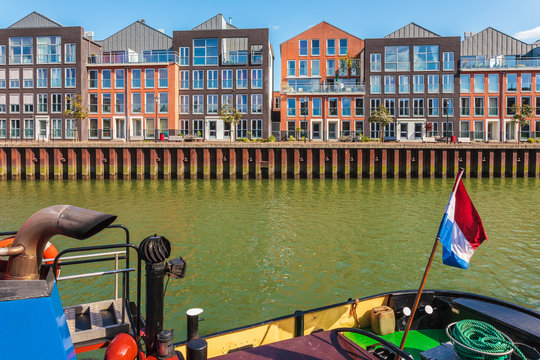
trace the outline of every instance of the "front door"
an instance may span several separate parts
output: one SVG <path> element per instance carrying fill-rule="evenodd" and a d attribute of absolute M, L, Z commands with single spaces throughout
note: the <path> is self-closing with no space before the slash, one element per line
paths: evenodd
<path fill-rule="evenodd" d="M 506 136 L 506 140 L 515 140 L 515 128 L 516 130 L 515 123 L 513 122 L 506 122 L 505 127 Z"/>
<path fill-rule="evenodd" d="M 328 125 L 328 139 L 337 139 L 337 123 L 335 122 L 329 122 Z"/>
<path fill-rule="evenodd" d="M 115 128 L 116 138 L 121 139 L 125 139 L 125 120 L 122 118 L 117 118 L 115 124 Z"/>
<path fill-rule="evenodd" d="M 48 121 L 46 120 L 38 120 L 38 139 L 41 140 L 47 140 L 48 138 Z"/>
<path fill-rule="evenodd" d="M 488 122 L 487 140 L 495 140 L 495 127 L 496 123 L 492 122 Z"/>
<path fill-rule="evenodd" d="M 212 139 L 216 139 L 217 127 L 217 121 L 213 120 L 209 120 L 211 121 L 208 121 L 208 125 L 209 129 L 208 130 L 209 138 Z"/>

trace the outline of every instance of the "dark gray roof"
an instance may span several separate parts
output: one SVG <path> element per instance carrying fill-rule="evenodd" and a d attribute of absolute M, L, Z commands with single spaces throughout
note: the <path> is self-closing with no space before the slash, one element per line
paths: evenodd
<path fill-rule="evenodd" d="M 222 14 L 217 14 L 217 15 L 195 27 L 191 30 L 215 30 L 232 29 L 236 29 L 238 28 L 228 23 L 227 22 Z"/>
<path fill-rule="evenodd" d="M 407 25 L 385 36 L 384 38 L 415 38 L 436 37 L 441 36 L 424 28 L 412 22 Z"/>
<path fill-rule="evenodd" d="M 489 59 L 499 55 L 525 55 L 535 47 L 535 45 L 525 43 L 515 38 L 490 27 L 470 37 L 463 40 L 461 44 L 461 56 L 477 56 L 481 55 L 485 56 Z"/>
<path fill-rule="evenodd" d="M 172 48 L 172 38 L 158 30 L 147 25 L 140 20 L 138 20 L 132 24 L 103 40 L 97 41 L 102 47 L 102 51 L 117 51 L 130 49 L 136 52 L 140 52 L 144 50 L 166 50 Z"/>
<path fill-rule="evenodd" d="M 34 11 L 28 15 L 21 19 L 16 22 L 7 28 L 43 28 L 58 27 L 62 27 L 62 25 L 55 21 L 41 14 Z"/>

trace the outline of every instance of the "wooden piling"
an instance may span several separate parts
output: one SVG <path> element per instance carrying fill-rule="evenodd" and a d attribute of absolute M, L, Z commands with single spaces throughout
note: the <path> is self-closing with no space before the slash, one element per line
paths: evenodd
<path fill-rule="evenodd" d="M 481 150 L 477 151 L 477 170 L 476 168 L 477 178 L 480 179 L 481 179 L 483 174 L 482 175 L 483 169 L 483 154 Z"/>
<path fill-rule="evenodd" d="M 536 178 L 540 178 L 540 151 L 537 151 L 536 154 L 536 165 L 535 176 Z"/>
<path fill-rule="evenodd" d="M 513 178 L 516 178 L 517 176 L 517 166 L 518 158 L 517 153 L 516 151 L 512 151 L 512 164 L 511 173 Z"/>
<path fill-rule="evenodd" d="M 131 150 L 129 149 L 123 149 L 122 152 L 123 163 L 122 166 L 122 176 L 124 180 L 130 180 L 131 178 L 131 162 L 132 164 L 131 155 Z"/>
<path fill-rule="evenodd" d="M 387 177 L 387 151 L 386 149 L 382 149 L 381 170 L 381 175 L 382 179 L 386 179 Z"/>
<path fill-rule="evenodd" d="M 358 149 L 357 151 L 356 158 L 356 165 L 357 179 L 362 179 L 363 175 L 363 151 L 362 149 Z"/>
<path fill-rule="evenodd" d="M 176 176 L 178 180 L 183 180 L 185 175 L 185 159 L 184 150 L 182 149 L 177 149 L 176 168 Z"/>
<path fill-rule="evenodd" d="M 466 178 L 470 178 L 471 174 L 471 152 L 470 150 L 466 150 L 466 164 L 465 166 Z"/>
<path fill-rule="evenodd" d="M 198 178 L 198 162 L 197 153 L 196 149 L 191 149 L 190 152 L 189 166 L 190 170 L 190 179 L 195 180 Z"/>
<path fill-rule="evenodd" d="M 350 151 L 349 149 L 345 149 L 344 154 L 344 178 L 348 180 L 349 178 L 350 180 L 350 161 L 351 163 Z"/>
<path fill-rule="evenodd" d="M 307 149 L 306 152 L 306 178 L 310 180 L 312 179 L 313 175 L 313 154 L 312 149 Z"/>
<path fill-rule="evenodd" d="M 144 179 L 145 173 L 144 168 L 145 170 L 144 158 L 144 154 L 142 149 L 137 149 L 136 152 L 136 176 L 138 180 L 140 180 Z"/>
<path fill-rule="evenodd" d="M 27 148 L 26 150 L 25 148 L 25 176 L 26 180 L 34 180 L 35 178 L 35 155 L 32 149 Z"/>
<path fill-rule="evenodd" d="M 447 161 L 448 163 L 447 155 L 448 157 L 448 152 L 445 150 L 443 150 L 442 153 L 442 171 L 441 176 L 444 180 L 447 176 L 448 170 Z"/>
<path fill-rule="evenodd" d="M 325 179 L 326 167 L 326 156 L 325 151 L 324 149 L 320 149 L 319 152 L 319 179 Z"/>
<path fill-rule="evenodd" d="M 261 171 L 262 154 L 261 149 L 257 148 L 256 150 L 255 148 L 255 178 L 258 180 L 262 179 L 262 169 Z"/>
<path fill-rule="evenodd" d="M 488 174 L 489 178 L 493 178 L 494 176 L 494 152 L 495 151 L 491 150 L 489 152 L 489 167 Z"/>
<path fill-rule="evenodd" d="M 369 177 L 370 179 L 374 179 L 375 177 L 375 151 L 374 149 L 370 149 L 369 152 Z"/>
<path fill-rule="evenodd" d="M 242 178 L 245 180 L 249 179 L 249 154 L 248 149 L 242 149 Z"/>
<path fill-rule="evenodd" d="M 54 149 L 53 152 L 53 172 L 54 180 L 62 180 L 63 178 L 63 165 L 65 161 L 61 152 L 60 149 Z"/>
<path fill-rule="evenodd" d="M 455 178 L 459 172 L 460 165 L 459 160 L 459 151 L 455 150 L 454 152 L 453 167 L 453 177 Z"/>
<path fill-rule="evenodd" d="M 6 151 L 4 149 L 0 149 L 0 179 L 3 180 L 7 179 L 8 168 L 7 157 Z"/>
<path fill-rule="evenodd" d="M 436 169 L 435 165 L 436 155 L 435 150 L 430 150 L 429 154 L 430 158 L 430 163 L 429 172 L 430 178 L 434 178 L 436 174 Z"/>
<path fill-rule="evenodd" d="M 95 165 L 96 179 L 100 180 L 104 179 L 104 162 L 106 161 L 104 155 L 103 150 L 99 148 L 98 148 L 96 149 L 95 150 Z"/>
<path fill-rule="evenodd" d="M 500 176 L 501 178 L 505 178 L 506 174 L 506 151 L 504 150 L 501 151 L 500 162 Z"/>
<path fill-rule="evenodd" d="M 11 156 L 11 179 L 14 180 L 21 180 L 21 170 L 22 172 L 21 165 L 21 155 L 18 148 L 11 148 L 10 154 Z"/>
<path fill-rule="evenodd" d="M 300 158 L 299 149 L 294 149 L 293 153 L 294 165 L 293 172 L 294 176 L 294 179 L 300 179 Z"/>
<path fill-rule="evenodd" d="M 167 180 L 171 180 L 172 171 L 171 166 L 172 162 L 172 158 L 170 149 L 164 149 L 163 152 L 163 160 L 162 158 L 163 166 L 163 178 Z"/>
<path fill-rule="evenodd" d="M 211 173 L 210 156 L 210 152 L 208 148 L 204 148 L 206 149 L 203 149 L 203 177 L 205 180 L 209 180 L 210 178 Z"/>
<path fill-rule="evenodd" d="M 229 178 L 232 179 L 236 179 L 236 150 L 233 148 L 232 147 L 229 151 L 229 160 L 228 158 L 229 164 Z"/>
<path fill-rule="evenodd" d="M 338 177 L 338 154 L 337 149 L 332 149 L 331 155 L 332 157 L 332 161 L 331 159 L 332 165 L 332 179 L 337 179 Z"/>
<path fill-rule="evenodd" d="M 223 151 L 221 148 L 217 148 L 216 151 L 216 179 L 221 180 L 223 179 Z"/>
<path fill-rule="evenodd" d="M 116 180 L 118 177 L 118 155 L 116 149 L 110 147 L 109 152 L 109 158 L 108 162 L 109 166 L 109 179 L 112 180 Z M 69 159 L 68 161 L 68 169 L 69 167 Z"/>
<path fill-rule="evenodd" d="M 393 173 L 394 179 L 399 179 L 399 150 L 395 149 L 394 152 L 394 160 Z"/>
<path fill-rule="evenodd" d="M 411 172 L 412 168 L 411 163 L 411 150 L 406 150 L 406 162 L 405 166 L 406 170 L 406 179 L 410 179 L 411 177 Z"/>
<path fill-rule="evenodd" d="M 90 161 L 91 163 L 90 153 L 88 149 L 81 149 L 81 177 L 83 180 L 87 180 L 91 178 L 91 166 Z M 47 164 L 47 169 L 43 169 L 43 163 L 41 151 L 40 152 L 40 175 L 41 177 L 44 172 L 47 174 L 47 179 L 48 177 L 48 154 L 46 162 Z"/>
<path fill-rule="evenodd" d="M 423 168 L 424 161 L 424 157 L 423 150 L 418 150 L 417 159 L 417 166 L 418 170 L 417 171 L 417 175 L 419 179 L 423 178 L 424 172 L 424 166 Z"/>
<path fill-rule="evenodd" d="M 77 158 L 75 150 L 70 148 L 67 153 L 68 155 L 67 163 L 68 169 L 68 179 L 71 180 L 76 180 L 77 178 Z"/>
<path fill-rule="evenodd" d="M 529 152 L 525 150 L 523 153 L 523 176 L 524 178 L 528 178 L 529 174 Z"/>
<path fill-rule="evenodd" d="M 270 179 L 274 179 L 275 175 L 275 152 L 273 148 L 269 148 L 268 151 L 268 178 Z"/>
<path fill-rule="evenodd" d="M 150 154 L 149 175 L 151 180 L 155 180 L 158 179 L 158 175 L 159 161 L 158 155 L 156 149 L 150 149 Z"/>
<path fill-rule="evenodd" d="M 287 151 L 286 149 L 282 149 L 281 152 L 281 179 L 287 179 L 288 164 L 287 163 Z"/>

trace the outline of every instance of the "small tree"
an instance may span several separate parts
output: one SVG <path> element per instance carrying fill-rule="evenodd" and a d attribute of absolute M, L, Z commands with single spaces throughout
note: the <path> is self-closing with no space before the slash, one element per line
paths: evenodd
<path fill-rule="evenodd" d="M 223 105 L 220 109 L 218 113 L 220 118 L 225 124 L 229 124 L 231 131 L 231 133 L 228 140 L 232 141 L 233 134 L 236 134 L 236 128 L 242 117 L 242 114 L 237 111 L 233 106 L 229 105 Z M 236 141 L 236 136 L 235 139 Z"/>
<path fill-rule="evenodd" d="M 88 107 L 84 106 L 82 96 L 76 93 L 75 97 L 67 97 L 70 103 L 70 107 L 65 109 L 63 113 L 66 116 L 75 119 L 80 128 L 84 127 L 83 126 L 83 122 L 88 118 L 89 111 Z M 77 140 L 81 141 L 81 133 L 77 131 Z"/>
<path fill-rule="evenodd" d="M 390 114 L 388 110 L 385 106 L 381 105 L 375 110 L 373 110 L 371 115 L 368 120 L 369 122 L 378 123 L 380 124 L 380 138 L 383 143 L 384 141 L 384 129 L 386 126 L 394 121 Z"/>
<path fill-rule="evenodd" d="M 518 124 L 518 143 L 520 142 L 521 136 L 521 129 L 522 127 L 530 124 L 530 119 L 533 114 L 533 109 L 530 105 L 524 104 L 519 108 L 515 103 L 511 108 L 512 113 L 514 114 L 512 118 L 513 118 L 514 122 Z"/>

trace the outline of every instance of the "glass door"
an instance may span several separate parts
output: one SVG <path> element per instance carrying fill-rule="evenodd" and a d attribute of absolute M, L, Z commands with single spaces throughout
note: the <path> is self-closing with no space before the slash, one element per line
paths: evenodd
<path fill-rule="evenodd" d="M 217 125 L 217 121 L 213 120 L 209 121 L 208 120 L 209 132 L 209 138 L 216 139 Z"/>
<path fill-rule="evenodd" d="M 316 122 L 312 123 L 312 138 L 315 139 L 321 139 L 320 128 L 321 124 L 319 122 Z"/>
<path fill-rule="evenodd" d="M 116 121 L 116 130 L 115 128 L 116 134 L 116 138 L 123 139 L 125 139 L 125 120 L 122 118 L 117 118 Z"/>

